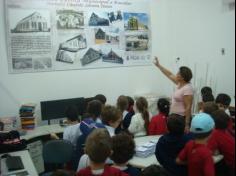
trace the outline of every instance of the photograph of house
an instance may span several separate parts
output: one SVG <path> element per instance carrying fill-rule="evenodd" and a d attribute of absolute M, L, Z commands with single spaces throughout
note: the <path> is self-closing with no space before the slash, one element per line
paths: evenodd
<path fill-rule="evenodd" d="M 130 35 L 126 36 L 126 51 L 147 51 L 149 48 L 149 39 L 148 34 L 142 34 L 138 35 Z"/>
<path fill-rule="evenodd" d="M 99 28 L 100 29 L 95 29 L 95 43 L 98 44 L 105 44 L 103 43 L 111 44 L 119 44 L 119 33 L 117 31 L 113 32 L 114 31 L 107 32 L 106 30 L 106 33 L 103 29 Z M 115 33 L 116 32 L 118 33 Z"/>
<path fill-rule="evenodd" d="M 14 33 L 18 33 L 35 32 L 50 32 L 50 28 L 46 18 L 41 15 L 41 13 L 37 12 L 35 12 L 30 15 L 24 18 L 18 22 L 16 26 L 11 32 Z"/>
<path fill-rule="evenodd" d="M 94 13 L 92 13 L 92 14 L 89 21 L 89 26 L 109 26 L 109 21 L 107 17 L 106 19 L 106 15 L 103 15 L 106 13 L 100 15 L 103 16 L 104 16 L 104 18 L 99 16 L 99 15 L 98 15 Z"/>
<path fill-rule="evenodd" d="M 72 10 L 58 10 L 57 13 L 57 28 L 60 29 L 79 29 L 83 27 L 84 25 L 84 14 L 85 13 Z"/>
<path fill-rule="evenodd" d="M 145 31 L 143 30 L 148 30 L 149 28 L 148 29 L 148 24 L 149 20 L 148 19 L 148 15 L 144 13 L 124 13 L 125 29 L 126 30 L 133 31 L 140 30 Z"/>
<path fill-rule="evenodd" d="M 34 70 L 42 70 L 51 69 L 52 67 L 52 62 L 51 58 L 41 58 L 39 59 L 34 59 L 33 64 Z"/>
<path fill-rule="evenodd" d="M 122 21 L 123 19 L 122 12 L 120 11 L 116 11 L 118 12 L 112 12 L 108 13 L 108 17 L 111 24 L 112 23 L 118 21 Z"/>
<path fill-rule="evenodd" d="M 13 58 L 12 62 L 13 61 L 12 65 L 13 63 L 13 69 L 18 70 L 32 69 L 33 67 L 33 65 L 32 58 Z"/>
<path fill-rule="evenodd" d="M 104 63 L 105 62 L 108 62 L 118 64 L 123 64 L 124 62 L 123 58 L 119 56 L 112 50 L 106 55 L 105 54 L 102 58 Z"/>
<path fill-rule="evenodd" d="M 76 56 L 76 53 L 63 50 L 58 50 L 56 58 L 56 61 L 68 63 L 73 64 Z"/>
<path fill-rule="evenodd" d="M 96 50 L 92 48 L 90 48 L 86 53 L 81 60 L 82 67 L 83 66 L 85 66 L 100 59 L 101 59 L 102 55 L 102 54 L 101 52 Z"/>

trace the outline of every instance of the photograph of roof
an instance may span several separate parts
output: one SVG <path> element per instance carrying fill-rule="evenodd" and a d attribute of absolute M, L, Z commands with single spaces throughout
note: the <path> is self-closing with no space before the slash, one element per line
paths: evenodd
<path fill-rule="evenodd" d="M 150 29 L 148 27 L 149 19 L 147 14 L 143 13 L 124 13 L 125 29 L 126 30 L 134 31 L 135 30 L 146 30 Z"/>
<path fill-rule="evenodd" d="M 108 17 L 106 18 L 101 17 L 95 13 L 92 13 L 92 14 L 89 21 L 89 26 L 109 26 L 109 22 Z M 100 14 L 104 16 L 106 15 Z"/>
<path fill-rule="evenodd" d="M 95 29 L 95 43 L 98 44 L 103 44 L 105 43 L 115 45 L 113 44 L 117 44 L 118 46 L 120 39 L 119 33 L 119 29 L 117 30 L 118 29 L 111 31 L 108 30 L 106 31 L 100 28 L 99 29 Z"/>
<path fill-rule="evenodd" d="M 63 50 L 73 52 L 77 52 L 82 49 L 86 49 L 87 47 L 87 41 L 85 37 L 85 35 L 80 34 L 70 39 L 65 42 L 60 44 L 60 46 L 59 50 Z"/>
<path fill-rule="evenodd" d="M 82 12 L 77 11 L 73 10 L 57 10 L 57 28 L 60 29 L 79 29 L 83 27 L 84 25 L 84 13 Z"/>
<path fill-rule="evenodd" d="M 141 34 L 137 35 L 127 35 L 126 38 L 126 51 L 147 51 L 149 48 L 149 39 L 148 34 Z"/>
<path fill-rule="evenodd" d="M 33 13 L 19 21 L 16 25 L 16 27 L 10 32 L 14 33 L 18 33 L 35 32 L 50 32 L 50 28 L 46 18 L 41 15 L 41 13 L 37 12 L 35 12 Z"/>
<path fill-rule="evenodd" d="M 94 62 L 100 59 L 101 59 L 102 55 L 102 54 L 101 52 L 96 50 L 92 48 L 90 48 L 86 53 L 81 60 L 82 67 L 83 66 L 84 66 Z"/>
<path fill-rule="evenodd" d="M 108 62 L 118 64 L 124 64 L 124 61 L 122 57 L 118 56 L 118 54 L 116 54 L 111 48 L 111 50 L 108 54 L 103 56 L 102 59 L 103 57 L 103 62 Z"/>

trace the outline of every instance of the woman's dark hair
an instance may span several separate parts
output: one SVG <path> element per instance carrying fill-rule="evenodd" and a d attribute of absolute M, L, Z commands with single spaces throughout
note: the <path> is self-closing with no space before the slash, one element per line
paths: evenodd
<path fill-rule="evenodd" d="M 79 121 L 79 115 L 78 110 L 76 106 L 71 106 L 67 107 L 67 108 L 65 112 L 65 114 L 68 120 L 73 121 L 71 122 Z"/>
<path fill-rule="evenodd" d="M 229 95 L 225 94 L 219 94 L 216 99 L 216 103 L 219 104 L 224 105 L 226 107 L 230 106 L 231 102 L 231 97 Z"/>
<path fill-rule="evenodd" d="M 169 115 L 170 109 L 170 103 L 167 99 L 163 98 L 162 98 L 158 100 L 157 106 L 160 112 L 165 114 L 167 117 Z"/>
<path fill-rule="evenodd" d="M 143 97 L 141 97 L 137 99 L 136 102 L 136 106 L 138 110 L 142 115 L 143 119 L 145 122 L 145 128 L 148 134 L 149 122 L 150 124 L 149 117 L 150 119 L 148 109 L 148 104 L 147 100 Z"/>
<path fill-rule="evenodd" d="M 130 159 L 132 159 L 135 153 L 135 142 L 131 136 L 127 134 L 123 133 L 117 135 L 112 138 L 112 146 L 113 152 L 111 157 L 110 158 L 117 164 L 123 164 L 127 163 Z"/>
<path fill-rule="evenodd" d="M 167 126 L 169 133 L 176 135 L 183 135 L 185 130 L 185 118 L 182 116 L 176 114 L 172 114 L 168 117 L 167 122 Z"/>
<path fill-rule="evenodd" d="M 187 67 L 180 67 L 179 72 L 181 76 L 184 80 L 185 82 L 189 83 L 193 77 L 193 75 L 191 69 Z"/>
<path fill-rule="evenodd" d="M 105 105 L 107 100 L 105 96 L 106 95 L 100 94 L 96 95 L 94 98 L 95 100 L 99 100 L 103 105 Z"/>
<path fill-rule="evenodd" d="M 215 100 L 215 96 L 214 98 L 213 92 L 211 88 L 212 87 L 204 87 L 201 89 L 202 101 L 205 102 L 214 102 Z"/>
<path fill-rule="evenodd" d="M 214 112 L 213 111 L 212 116 L 215 122 L 215 127 L 216 129 L 220 129 L 224 130 L 228 128 L 228 126 L 230 119 L 229 115 L 226 114 L 225 111 L 221 110 L 219 110 Z"/>
<path fill-rule="evenodd" d="M 95 119 L 99 117 L 101 116 L 102 108 L 102 103 L 98 100 L 94 100 L 90 102 L 89 101 L 87 108 L 87 113 L 90 117 L 94 118 L 94 120 L 97 120 Z"/>

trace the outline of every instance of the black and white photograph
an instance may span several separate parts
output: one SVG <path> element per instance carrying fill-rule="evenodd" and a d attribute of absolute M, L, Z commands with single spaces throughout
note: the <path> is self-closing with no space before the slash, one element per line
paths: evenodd
<path fill-rule="evenodd" d="M 118 21 L 122 21 L 123 19 L 123 15 L 121 10 L 117 11 L 109 12 L 108 15 L 110 23 L 113 23 Z"/>
<path fill-rule="evenodd" d="M 92 12 L 89 19 L 89 26 L 96 26 L 94 27 L 99 26 L 108 26 L 110 25 L 107 13 L 103 12 L 102 13 L 98 12 Z"/>
<path fill-rule="evenodd" d="M 107 29 L 101 28 L 97 28 L 99 29 L 95 29 L 95 43 L 98 44 L 104 44 L 119 45 L 120 40 L 119 31 L 120 31 L 119 28 L 111 28 Z"/>
<path fill-rule="evenodd" d="M 52 69 L 52 62 L 51 58 L 37 58 L 39 59 L 35 59 L 34 58 L 33 63 L 34 70 L 47 70 Z"/>
<path fill-rule="evenodd" d="M 32 58 L 14 58 L 12 59 L 13 63 L 12 62 L 13 66 L 13 69 L 16 70 L 28 70 L 33 68 L 33 62 Z"/>
<path fill-rule="evenodd" d="M 116 64 L 124 64 L 124 59 L 117 53 L 119 52 L 117 52 L 112 49 L 108 52 L 109 53 L 103 55 L 102 58 L 103 62 L 106 62 Z"/>
<path fill-rule="evenodd" d="M 148 34 L 144 33 L 144 34 L 126 35 L 126 51 L 148 51 L 149 47 L 149 38 Z"/>
<path fill-rule="evenodd" d="M 51 25 L 50 20 L 50 15 L 49 11 L 43 10 L 33 10 L 13 9 L 15 10 L 10 9 L 9 12 L 9 16 L 10 20 L 9 21 L 10 25 L 11 33 L 25 33 L 44 32 L 50 32 Z"/>
<path fill-rule="evenodd" d="M 101 59 L 103 55 L 102 51 L 91 48 L 88 49 L 88 50 L 81 60 L 81 65 L 84 66 L 85 66 Z"/>
<path fill-rule="evenodd" d="M 57 15 L 57 29 L 61 30 L 74 29 L 83 29 L 84 25 L 84 13 L 79 11 L 71 10 L 58 10 L 56 11 Z"/>

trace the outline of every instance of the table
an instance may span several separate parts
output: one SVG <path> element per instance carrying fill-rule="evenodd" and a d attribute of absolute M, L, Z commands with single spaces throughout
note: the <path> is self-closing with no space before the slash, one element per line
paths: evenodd
<path fill-rule="evenodd" d="M 143 169 L 151 165 L 155 164 L 160 166 L 160 164 L 157 160 L 155 154 L 152 155 L 146 158 L 141 158 L 136 156 L 131 160 L 130 160 L 129 164 L 133 166 L 138 168 Z M 158 142 L 158 140 L 162 137 L 160 136 L 145 136 L 147 137 L 143 137 L 135 138 L 136 147 L 137 146 L 139 146 L 149 142 L 150 141 L 154 141 Z M 224 157 L 222 155 L 213 156 L 213 158 L 215 163 L 219 163 Z"/>
<path fill-rule="evenodd" d="M 1 159 L 1 172 L 2 170 L 1 176 L 13 176 L 17 173 L 19 172 L 26 171 L 29 173 L 29 176 L 38 176 L 38 174 L 34 165 L 28 151 L 26 150 L 24 151 L 23 151 L 8 153 L 8 154 L 12 156 L 20 156 L 21 158 L 25 169 L 23 170 L 16 171 L 12 172 L 8 172 L 7 167 L 5 161 L 7 159 Z M 1 156 L 3 155 L 2 153 Z"/>

